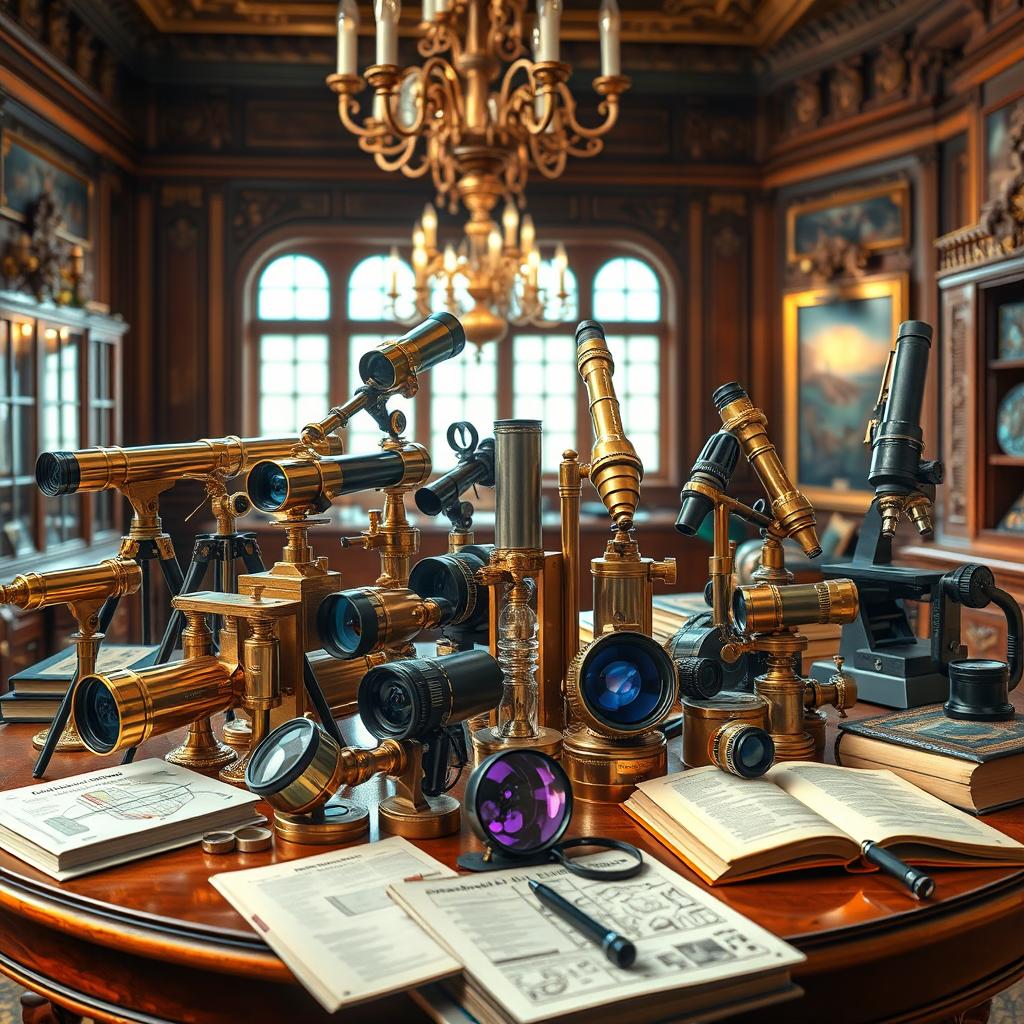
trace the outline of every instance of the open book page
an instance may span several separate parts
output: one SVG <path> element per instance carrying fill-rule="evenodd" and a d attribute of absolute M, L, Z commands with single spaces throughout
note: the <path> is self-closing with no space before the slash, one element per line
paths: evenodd
<path fill-rule="evenodd" d="M 806 762 L 776 764 L 766 775 L 767 779 L 842 829 L 859 843 L 867 839 L 879 842 L 898 839 L 924 840 L 957 849 L 979 848 L 998 851 L 1013 856 L 1024 855 L 1024 845 L 980 821 L 920 790 L 888 770 L 860 770 Z"/>
<path fill-rule="evenodd" d="M 457 973 L 461 967 L 387 896 L 388 884 L 412 877 L 450 878 L 456 873 L 404 839 L 393 838 L 297 860 L 212 876 L 209 881 L 248 921 L 327 1011 Z"/>
<path fill-rule="evenodd" d="M 836 839 L 844 847 L 847 837 L 841 829 L 770 782 L 763 780 L 745 780 L 708 766 L 673 774 L 641 783 L 637 789 L 664 810 L 667 815 L 714 850 L 724 860 L 731 861 L 805 840 L 825 838 Z M 849 857 L 857 851 L 847 851 Z"/>
<path fill-rule="evenodd" d="M 512 869 L 447 880 L 399 883 L 390 888 L 395 899 L 452 951 L 478 986 L 520 1024 L 566 1019 L 576 1012 L 621 1003 L 627 1013 L 631 1001 L 659 992 L 697 988 L 772 971 L 783 971 L 805 959 L 801 953 L 654 860 L 647 858 L 639 875 L 623 880 L 587 880 L 574 875 L 559 865 Z M 600 922 L 635 942 L 638 957 L 630 969 L 615 968 L 600 949 L 540 903 L 527 886 L 531 877 L 545 883 Z M 631 859 L 625 854 L 610 852 L 581 858 L 585 863 L 608 868 L 624 867 Z"/>

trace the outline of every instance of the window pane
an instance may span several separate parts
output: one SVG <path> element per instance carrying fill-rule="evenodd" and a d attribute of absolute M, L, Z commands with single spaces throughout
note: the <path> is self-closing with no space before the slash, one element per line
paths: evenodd
<path fill-rule="evenodd" d="M 525 335 L 514 338 L 514 416 L 518 418 L 535 418 L 543 421 L 542 464 L 545 472 L 557 472 L 563 450 L 576 446 L 576 418 L 578 377 L 575 367 L 575 342 L 573 337 L 561 335 Z"/>
<path fill-rule="evenodd" d="M 388 255 L 375 255 L 365 259 L 356 266 L 350 275 L 348 287 L 348 314 L 351 319 L 373 321 L 407 320 L 415 313 L 414 272 L 408 263 L 400 259 L 393 263 Z M 398 295 L 393 309 L 390 294 L 393 284 Z"/>
<path fill-rule="evenodd" d="M 286 320 L 291 319 L 320 320 L 329 318 L 330 287 L 326 272 L 320 263 L 310 257 L 302 255 L 287 255 L 274 260 L 261 275 L 258 290 L 258 317 L 265 320 Z"/>
<path fill-rule="evenodd" d="M 652 335 L 611 335 L 606 339 L 615 364 L 614 382 L 621 409 L 624 429 L 635 447 L 648 475 L 660 471 L 660 409 L 661 375 L 659 338 Z"/>
<path fill-rule="evenodd" d="M 631 257 L 620 257 L 608 261 L 596 274 L 594 284 L 594 315 L 598 320 L 651 322 L 659 320 L 661 315 L 661 298 L 658 278 L 650 266 L 641 260 Z"/>
<path fill-rule="evenodd" d="M 446 434 L 451 423 L 462 420 L 469 420 L 477 430 L 481 438 L 491 436 L 497 412 L 497 370 L 496 361 L 497 345 L 489 344 L 481 348 L 478 361 L 476 345 L 468 344 L 460 355 L 432 369 L 430 383 L 432 395 L 431 416 L 431 452 L 436 473 L 444 473 L 455 465 L 455 456 L 448 444 Z"/>
<path fill-rule="evenodd" d="M 346 429 L 346 452 L 357 453 L 368 453 L 377 449 L 384 434 L 366 411 L 360 411 L 352 419 Z M 359 334 L 351 336 L 349 346 L 349 394 L 362 384 L 358 371 L 359 360 L 363 353 L 388 340 L 393 340 L 391 336 Z M 406 438 L 411 440 L 415 439 L 414 401 L 397 395 L 388 402 L 389 411 L 400 410 L 405 413 L 407 419 Z"/>
<path fill-rule="evenodd" d="M 295 435 L 306 423 L 322 417 L 329 407 L 328 394 L 329 368 L 327 335 L 299 335 L 269 334 L 260 338 L 260 405 L 259 432 L 264 435 Z"/>

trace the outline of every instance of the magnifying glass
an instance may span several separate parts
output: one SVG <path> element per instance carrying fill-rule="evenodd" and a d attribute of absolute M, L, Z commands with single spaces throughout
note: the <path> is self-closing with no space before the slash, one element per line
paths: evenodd
<path fill-rule="evenodd" d="M 583 837 L 561 840 L 572 818 L 573 800 L 570 780 L 558 762 L 542 752 L 526 749 L 507 749 L 492 754 L 474 770 L 467 784 L 464 802 L 473 833 L 485 844 L 485 852 L 464 853 L 456 862 L 461 869 L 477 872 L 558 862 L 572 873 L 584 878 L 610 880 L 628 878 L 638 873 L 643 865 L 642 852 L 630 844 L 604 837 Z M 580 847 L 614 850 L 629 854 L 634 860 L 625 867 L 603 868 L 580 864 L 565 852 Z"/>

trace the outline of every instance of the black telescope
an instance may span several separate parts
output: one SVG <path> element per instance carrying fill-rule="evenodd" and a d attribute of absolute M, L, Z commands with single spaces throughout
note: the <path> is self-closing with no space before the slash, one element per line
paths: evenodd
<path fill-rule="evenodd" d="M 459 458 L 459 464 L 433 483 L 422 487 L 415 494 L 415 502 L 419 510 L 426 515 L 433 516 L 458 506 L 462 494 L 475 484 L 493 488 L 495 480 L 495 442 L 493 438 L 484 438 L 473 451 Z"/>
<path fill-rule="evenodd" d="M 327 509 L 335 497 L 369 489 L 416 485 L 428 477 L 431 463 L 426 449 L 414 443 L 406 443 L 401 447 L 363 455 L 353 455 L 307 460 L 262 461 L 252 467 L 246 481 L 247 493 L 254 506 L 264 512 L 280 513 L 303 509 L 319 513 Z"/>
<path fill-rule="evenodd" d="M 879 424 L 872 439 L 872 453 L 868 479 L 877 496 L 910 494 L 922 484 L 941 483 L 941 464 L 921 461 L 923 446 L 921 417 L 932 334 L 931 325 L 918 321 L 906 321 L 900 324 L 897 335 L 893 365 L 884 407 L 879 410 Z"/>
<path fill-rule="evenodd" d="M 726 491 L 738 461 L 740 449 L 737 439 L 729 432 L 723 430 L 711 435 L 691 469 L 690 478 L 680 493 L 681 505 L 676 524 L 676 530 L 686 536 L 694 536 L 703 524 L 714 503 L 708 495 L 690 485 L 697 483 L 721 492 Z"/>
<path fill-rule="evenodd" d="M 439 729 L 492 709 L 500 702 L 503 686 L 503 673 L 496 660 L 485 651 L 468 651 L 435 659 L 427 658 L 388 663 L 369 670 L 360 684 L 357 697 L 360 716 L 367 730 L 378 739 L 425 739 Z"/>
<path fill-rule="evenodd" d="M 446 312 L 435 312 L 400 338 L 362 354 L 358 366 L 359 374 L 365 384 L 387 390 L 399 387 L 414 375 L 462 352 L 466 342 L 464 328 L 456 317 Z"/>

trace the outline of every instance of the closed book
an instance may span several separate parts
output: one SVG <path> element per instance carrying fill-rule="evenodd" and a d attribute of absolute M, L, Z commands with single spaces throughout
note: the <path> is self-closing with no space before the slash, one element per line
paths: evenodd
<path fill-rule="evenodd" d="M 26 696 L 16 693 L 0 694 L 0 723 L 40 723 L 47 724 L 52 721 L 62 700 L 62 695 L 58 694 L 47 697 L 41 696 Z"/>
<path fill-rule="evenodd" d="M 842 722 L 836 748 L 836 758 L 844 765 L 857 768 L 887 768 L 928 792 L 953 805 L 979 814 L 1024 801 L 1024 720 L 1016 718 L 1003 722 L 961 721 L 947 718 L 940 704 L 858 721 Z"/>
<path fill-rule="evenodd" d="M 8 682 L 11 689 L 21 695 L 45 696 L 62 695 L 73 677 L 77 666 L 77 653 L 75 647 L 71 646 L 50 656 L 39 662 L 10 676 Z M 96 671 L 105 673 L 127 668 L 140 669 L 154 664 L 158 649 L 156 645 L 133 645 L 110 643 L 103 643 L 98 653 Z"/>

